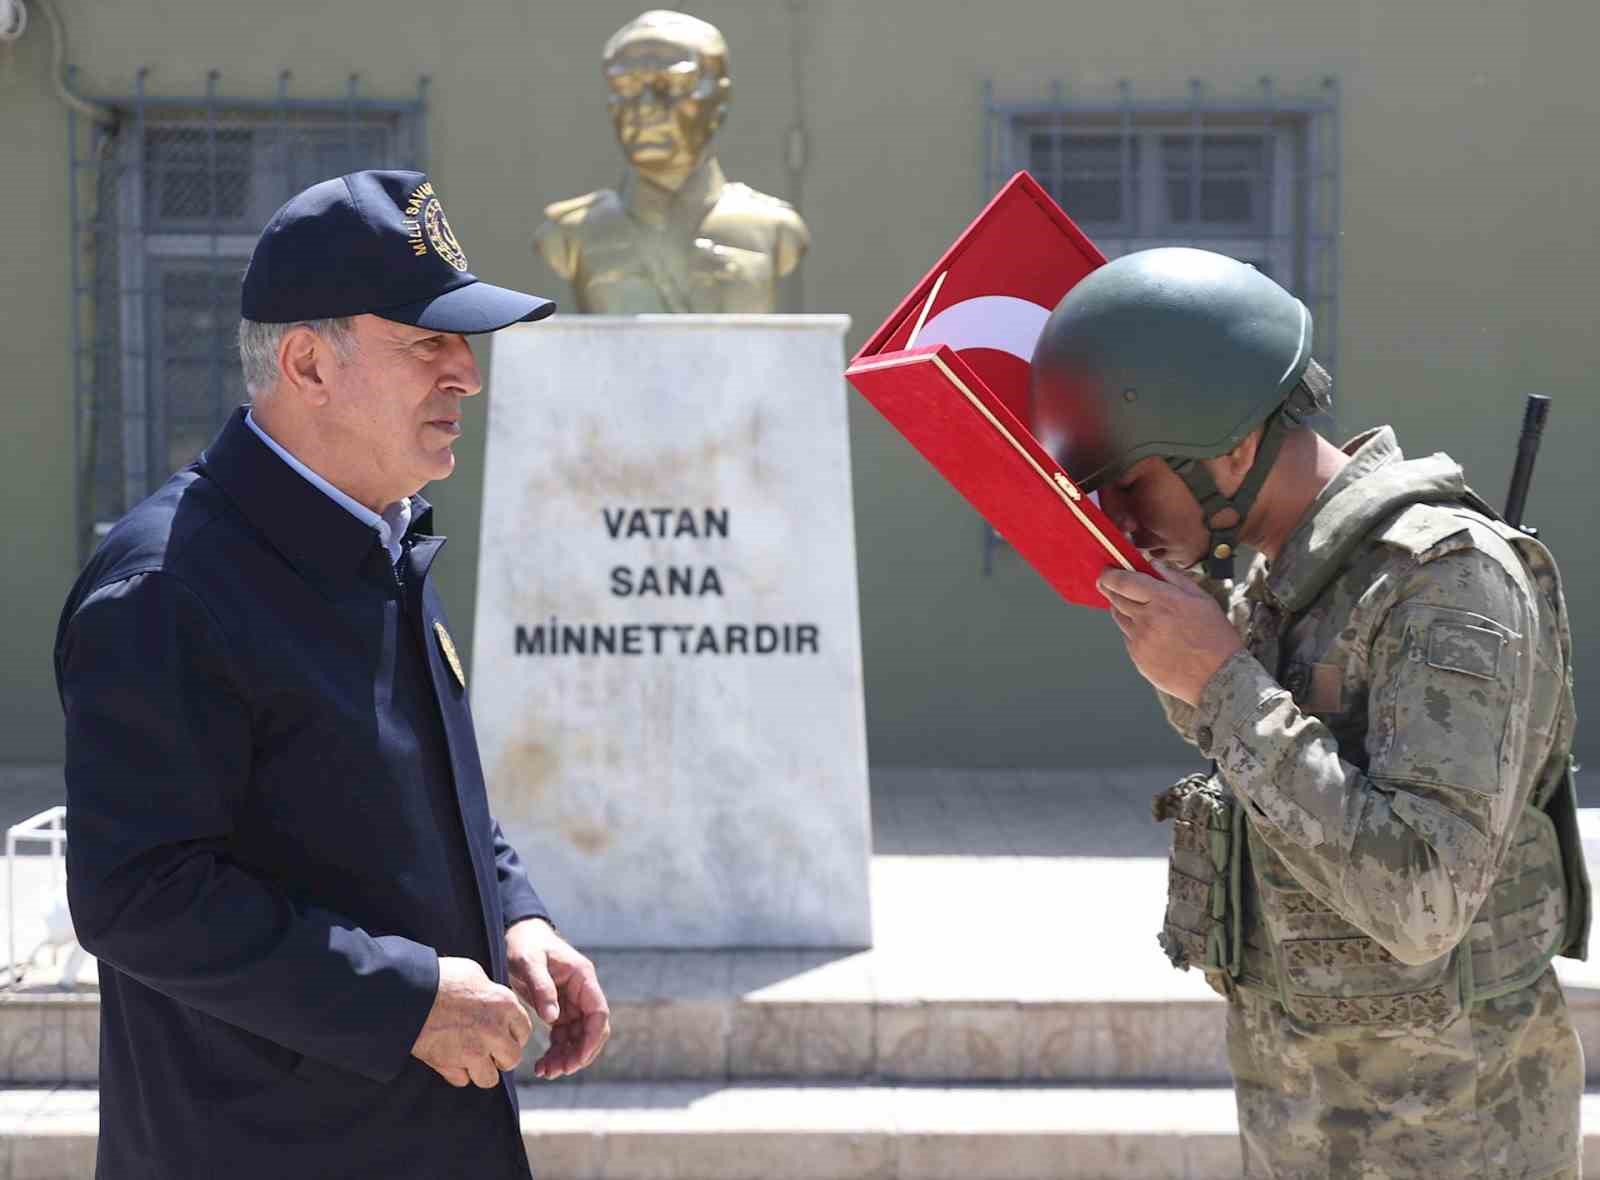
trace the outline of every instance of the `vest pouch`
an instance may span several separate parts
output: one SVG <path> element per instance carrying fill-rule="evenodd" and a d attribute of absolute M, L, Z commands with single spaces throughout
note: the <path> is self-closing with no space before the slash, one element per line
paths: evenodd
<path fill-rule="evenodd" d="M 1592 918 L 1592 890 L 1578 826 L 1577 803 L 1572 763 L 1569 758 L 1568 769 L 1544 805 L 1544 812 L 1551 820 L 1557 836 L 1567 890 L 1567 921 L 1564 941 L 1557 953 L 1561 956 L 1578 960 L 1587 960 L 1587 948 Z"/>
<path fill-rule="evenodd" d="M 1214 990 L 1229 996 L 1240 971 L 1242 925 L 1240 919 L 1240 863 L 1242 814 L 1219 780 L 1204 774 L 1191 774 L 1155 798 L 1152 810 L 1157 821 L 1172 820 L 1174 825 L 1169 855 L 1167 907 L 1158 941 L 1174 966 L 1183 971 L 1193 966 L 1203 971 Z"/>
<path fill-rule="evenodd" d="M 1465 958 L 1456 951 L 1421 965 L 1405 964 L 1301 885 L 1278 856 L 1249 828 L 1249 849 L 1255 913 L 1265 928 L 1263 943 L 1270 948 L 1276 986 L 1273 993 L 1294 1023 L 1321 1036 L 1360 1035 L 1422 1027 L 1442 1028 L 1463 1012 L 1462 973 Z"/>
<path fill-rule="evenodd" d="M 1540 796 L 1537 787 L 1534 803 L 1552 822 L 1559 846 L 1566 892 L 1567 911 L 1564 938 L 1556 953 L 1573 959 L 1586 960 L 1592 910 L 1591 886 L 1577 823 L 1577 804 L 1574 780 L 1577 766 L 1568 754 L 1563 773 L 1554 780 L 1548 795 Z M 1575 720 L 1571 702 L 1572 647 L 1567 609 L 1560 574 L 1548 548 L 1533 536 L 1500 520 L 1494 510 L 1470 494 L 1468 505 L 1488 516 L 1496 525 L 1496 531 L 1515 548 L 1522 562 L 1536 582 L 1553 617 L 1561 654 L 1567 669 L 1567 691 L 1563 702 L 1564 726 L 1559 731 L 1562 749 L 1569 749 Z"/>
<path fill-rule="evenodd" d="M 1473 922 L 1466 942 L 1470 966 L 1470 1000 L 1479 1003 L 1531 985 L 1545 970 L 1577 932 L 1586 938 L 1586 917 L 1580 913 L 1574 922 L 1573 890 L 1568 880 L 1568 856 L 1562 845 L 1558 822 L 1546 811 L 1530 804 L 1524 811 L 1499 875 Z M 1564 774 L 1551 803 L 1570 785 Z M 1571 821 L 1576 832 L 1575 809 Z"/>

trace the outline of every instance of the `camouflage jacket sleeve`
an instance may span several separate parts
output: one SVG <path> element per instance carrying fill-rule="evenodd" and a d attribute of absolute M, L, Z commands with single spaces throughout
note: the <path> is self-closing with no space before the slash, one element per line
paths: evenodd
<path fill-rule="evenodd" d="M 1345 758 L 1325 722 L 1298 707 L 1292 696 L 1246 651 L 1233 656 L 1208 683 L 1196 708 L 1197 743 L 1250 808 L 1256 829 L 1305 887 L 1407 964 L 1424 964 L 1450 951 L 1464 936 L 1494 880 L 1526 793 L 1520 781 L 1529 726 L 1525 705 L 1540 621 L 1528 590 L 1488 553 L 1472 547 L 1398 570 L 1383 591 L 1391 598 L 1367 650 L 1370 672 L 1364 770 Z"/>
<path fill-rule="evenodd" d="M 1248 605 L 1244 598 L 1244 585 L 1231 580 L 1217 581 L 1198 574 L 1191 574 L 1191 579 L 1217 601 L 1235 627 L 1242 635 L 1249 616 Z M 1196 707 L 1175 696 L 1162 692 L 1158 688 L 1156 696 L 1169 724 L 1189 744 L 1196 745 Z"/>

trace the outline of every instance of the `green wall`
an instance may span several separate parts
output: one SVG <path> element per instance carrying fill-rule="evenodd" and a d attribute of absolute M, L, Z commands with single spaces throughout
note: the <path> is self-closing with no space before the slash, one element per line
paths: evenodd
<path fill-rule="evenodd" d="M 66 127 L 64 109 L 49 96 L 47 43 L 37 32 L 45 23 L 36 13 L 26 40 L 0 52 L 0 203 L 9 224 L 0 241 L 0 404 L 4 404 L 6 424 L 0 431 L 0 535 L 4 540 L 0 579 L 0 762 L 58 760 L 61 752 L 61 723 L 50 664 L 57 611 L 76 571 L 72 459 L 73 400 L 69 364 L 70 345 Z"/>
<path fill-rule="evenodd" d="M 1600 13 L 1590 2 L 1208 0 L 1068 6 L 1043 0 L 981 5 L 935 0 L 717 2 L 693 6 L 727 34 L 735 83 L 733 113 L 718 142 L 726 172 L 765 191 L 794 197 L 784 162 L 785 129 L 802 122 L 811 145 L 799 197 L 816 242 L 804 269 L 805 310 L 849 312 L 857 345 L 975 211 L 981 199 L 982 82 L 1013 98 L 1043 96 L 1052 80 L 1103 93 L 1127 76 L 1141 96 L 1178 96 L 1196 76 L 1217 94 L 1246 94 L 1269 72 L 1283 93 L 1311 93 L 1329 73 L 1341 81 L 1343 138 L 1338 420 L 1344 430 L 1389 420 L 1413 453 L 1447 449 L 1491 500 L 1503 496 L 1522 393 L 1558 396 L 1530 511 L 1563 560 L 1578 641 L 1580 706 L 1600 684 L 1598 564 L 1587 542 L 1598 409 L 1589 387 L 1599 165 L 1591 148 L 1600 95 L 1586 79 Z M 221 69 L 223 93 L 270 95 L 280 68 L 292 68 L 297 94 L 338 95 L 355 69 L 367 93 L 406 97 L 420 73 L 431 74 L 430 166 L 476 269 L 494 282 L 562 292 L 528 246 L 544 203 L 615 182 L 621 166 L 609 137 L 597 64 L 601 41 L 644 5 L 603 0 L 577 6 L 497 0 L 455 5 L 291 0 L 251 9 L 186 0 L 61 0 L 87 91 L 125 94 L 144 64 L 155 92 L 200 93 L 208 67 Z M 875 763 L 1089 765 L 1181 759 L 1105 617 L 1061 605 L 1013 554 L 1001 552 L 993 576 L 982 575 L 979 521 L 867 407 L 855 399 L 851 419 L 869 737 Z M 52 760 L 61 752 L 48 655 L 56 610 L 73 573 L 65 117 L 46 82 L 47 24 L 37 16 L 25 40 L 0 56 L 0 164 L 8 221 L 0 297 L 0 352 L 14 427 L 0 435 L 8 559 L 0 576 L 10 618 L 0 634 L 0 761 Z M 465 651 L 470 641 L 485 398 L 471 405 L 456 476 L 429 491 L 452 542 L 440 567 Z"/>

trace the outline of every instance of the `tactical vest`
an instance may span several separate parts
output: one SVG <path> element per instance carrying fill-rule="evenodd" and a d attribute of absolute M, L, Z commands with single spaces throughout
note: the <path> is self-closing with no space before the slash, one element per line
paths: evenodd
<path fill-rule="evenodd" d="M 1199 967 L 1216 990 L 1228 996 L 1239 986 L 1276 998 L 1294 1021 L 1318 1032 L 1446 1025 L 1468 1007 L 1529 986 L 1557 955 L 1584 959 L 1590 921 L 1590 888 L 1578 832 L 1570 750 L 1572 734 L 1570 630 L 1557 568 L 1544 544 L 1499 520 L 1493 509 L 1471 494 L 1466 503 L 1514 548 L 1552 614 L 1567 675 L 1552 752 L 1516 827 L 1495 882 L 1466 935 L 1451 953 L 1422 965 L 1405 964 L 1303 887 L 1264 840 L 1219 775 L 1191 775 L 1156 799 L 1155 817 L 1173 820 L 1167 913 L 1160 941 L 1175 967 Z"/>

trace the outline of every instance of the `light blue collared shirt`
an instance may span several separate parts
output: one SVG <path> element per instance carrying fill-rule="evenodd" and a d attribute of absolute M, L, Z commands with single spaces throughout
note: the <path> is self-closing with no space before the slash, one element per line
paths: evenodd
<path fill-rule="evenodd" d="M 398 563 L 403 553 L 401 541 L 411 523 L 412 509 L 409 498 L 404 498 L 390 505 L 380 514 L 355 500 L 313 471 L 282 446 L 254 421 L 252 412 L 247 412 L 245 424 L 277 455 L 296 472 L 363 523 L 374 529 L 394 564 Z"/>

